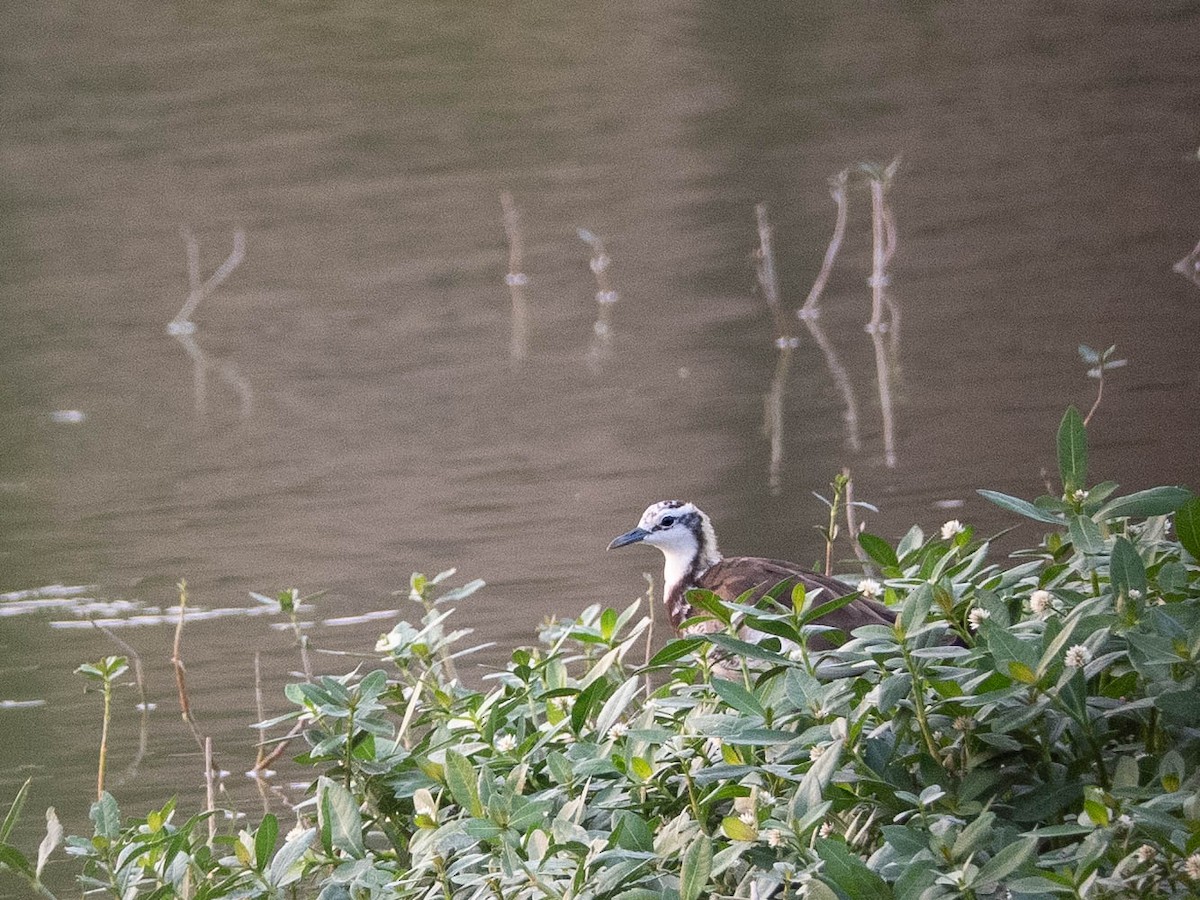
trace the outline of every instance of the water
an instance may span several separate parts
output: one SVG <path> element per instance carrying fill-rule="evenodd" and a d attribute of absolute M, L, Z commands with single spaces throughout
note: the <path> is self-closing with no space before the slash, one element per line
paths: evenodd
<path fill-rule="evenodd" d="M 503 647 L 530 640 L 543 617 L 632 600 L 659 561 L 647 551 L 602 552 L 654 499 L 692 498 L 714 515 L 725 549 L 815 562 L 823 553 L 817 492 L 849 465 L 871 530 L 895 540 L 914 521 L 931 530 L 952 516 L 997 531 L 1012 520 L 974 496 L 977 486 L 1034 496 L 1053 470 L 1052 433 L 1066 404 L 1091 405 L 1095 390 L 1075 347 L 1116 345 L 1129 366 L 1112 374 L 1091 431 L 1094 475 L 1135 487 L 1200 481 L 1196 455 L 1200 288 L 1170 268 L 1200 240 L 1195 5 L 1019 4 L 987 9 L 951 4 L 561 4 L 157 4 L 15 5 L 3 14 L 3 214 L 0 218 L 0 591 L 86 584 L 85 596 L 146 610 L 169 608 L 181 577 L 200 608 L 255 608 L 248 591 L 328 591 L 308 617 L 318 622 L 398 606 L 410 571 L 453 567 L 490 585 L 464 605 L 461 620 Z M 0 710 L 0 797 L 34 776 L 31 810 L 53 802 L 78 834 L 93 779 L 100 702 L 71 670 L 120 648 L 98 630 L 55 627 L 67 610 L 0 617 L 4 700 L 46 704 Z M 755 203 L 768 203 L 785 305 L 798 308 L 817 274 L 835 219 L 826 179 L 849 165 L 903 158 L 890 195 L 899 233 L 888 295 L 903 315 L 895 366 L 885 370 L 892 405 L 889 455 L 872 337 L 870 199 L 860 183 L 849 194 L 849 227 L 817 320 L 847 376 L 858 412 L 857 451 L 844 423 L 845 393 L 806 329 L 779 392 L 777 460 L 761 426 L 777 363 L 767 305 L 754 291 Z M 268 715 L 285 710 L 280 686 L 300 664 L 290 636 L 259 616 L 191 622 L 183 642 L 195 710 L 231 776 L 227 801 L 256 817 L 261 800 L 238 774 L 253 763 L 253 652 L 261 652 Z M 143 657 L 152 702 L 145 756 L 116 794 L 135 813 L 177 792 L 193 804 L 201 793 L 199 756 L 176 711 L 168 623 L 118 631 Z M 206 279 L 245 231 L 245 260 L 195 308 L 193 335 L 165 331 L 189 294 L 184 226 L 194 234 Z M 511 191 L 520 219 L 526 331 L 515 340 L 500 194 Z M 596 337 L 596 288 L 580 226 L 600 237 L 612 261 L 608 340 Z M 119 693 L 112 777 L 134 761 L 140 720 L 133 689 Z M 314 626 L 318 648 L 369 651 L 384 622 Z M 317 657 L 323 671 L 348 669 L 346 657 Z"/>

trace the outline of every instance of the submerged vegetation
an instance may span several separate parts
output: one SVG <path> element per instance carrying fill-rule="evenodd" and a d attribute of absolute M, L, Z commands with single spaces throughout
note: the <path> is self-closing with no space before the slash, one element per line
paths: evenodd
<path fill-rule="evenodd" d="M 110 897 L 531 898 L 697 899 L 702 896 L 848 898 L 1196 896 L 1200 881 L 1200 500 L 1185 488 L 1163 487 L 1120 496 L 1114 483 L 1089 484 L 1084 419 L 1071 408 L 1057 435 L 1062 495 L 1029 501 L 985 490 L 984 496 L 1045 530 L 1038 544 L 998 562 L 970 527 L 952 521 L 931 537 L 914 527 L 895 546 L 870 533 L 857 536 L 898 622 L 859 629 L 836 650 L 808 650 L 822 611 L 843 600 L 799 592 L 786 604 L 754 607 L 698 595 L 695 604 L 727 627 L 721 632 L 671 641 L 646 660 L 648 619 L 637 602 L 620 612 L 593 606 L 574 621 L 548 624 L 537 647 L 514 650 L 509 665 L 482 689 L 465 686 L 454 671 L 463 632 L 451 628 L 452 605 L 479 587 L 478 581 L 437 596 L 446 578 L 413 576 L 411 593 L 422 615 L 396 625 L 375 647 L 384 664 L 288 685 L 294 711 L 262 727 L 300 726 L 308 747 L 297 759 L 313 773 L 311 794 L 286 829 L 269 813 L 257 827 L 212 835 L 210 811 L 180 821 L 172 802 L 137 819 L 124 819 L 107 790 L 92 807 L 93 836 L 66 839 L 85 888 Z M 9 841 L 25 792 L 0 827 L 0 866 L 48 896 L 39 874 L 59 839 L 50 832 L 34 864 Z M 84 671 L 109 685 L 119 661 Z M 756 644 L 739 638 L 742 624 L 770 636 Z"/>

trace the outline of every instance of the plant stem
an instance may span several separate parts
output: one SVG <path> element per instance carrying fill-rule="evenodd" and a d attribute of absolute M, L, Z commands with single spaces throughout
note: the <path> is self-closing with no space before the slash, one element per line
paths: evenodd
<path fill-rule="evenodd" d="M 107 754 L 107 746 L 111 709 L 112 684 L 110 679 L 106 676 L 103 682 L 103 715 L 97 779 L 97 801 L 101 799 L 104 792 Z"/>

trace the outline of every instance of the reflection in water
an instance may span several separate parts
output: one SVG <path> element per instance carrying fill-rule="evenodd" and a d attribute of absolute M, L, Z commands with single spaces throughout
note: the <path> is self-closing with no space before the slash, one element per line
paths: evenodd
<path fill-rule="evenodd" d="M 793 351 L 798 345 L 798 339 L 790 333 L 787 319 L 782 310 L 781 295 L 775 263 L 771 230 L 765 203 L 758 203 L 755 210 L 759 237 L 759 246 L 755 254 L 757 282 L 773 317 L 777 353 L 776 366 L 770 389 L 764 399 L 763 432 L 770 442 L 769 485 L 772 494 L 779 494 L 782 486 L 781 472 L 784 455 L 783 434 L 784 430 L 783 399 Z"/>
<path fill-rule="evenodd" d="M 844 238 L 848 214 L 847 190 L 849 170 L 845 169 L 830 178 L 829 183 L 831 196 L 837 208 L 834 230 L 827 248 L 821 269 L 803 305 L 796 313 L 821 351 L 829 371 L 843 399 L 848 444 L 853 452 L 857 453 L 861 446 L 857 400 L 848 373 L 820 324 L 818 303 L 829 277 L 836 257 Z"/>
<path fill-rule="evenodd" d="M 612 309 L 618 299 L 618 293 L 612 286 L 608 273 L 611 260 L 598 236 L 584 228 L 577 228 L 578 237 L 591 246 L 592 254 L 589 264 L 596 281 L 597 318 L 593 326 L 593 337 L 589 352 L 589 360 L 594 368 L 611 355 L 612 335 Z"/>
<path fill-rule="evenodd" d="M 896 231 L 894 217 L 888 205 L 886 196 L 899 165 L 898 156 L 884 169 L 864 165 L 863 170 L 868 174 L 872 201 L 872 273 L 869 283 L 872 289 L 872 317 L 866 328 L 873 342 L 882 421 L 885 461 L 888 468 L 895 468 L 897 461 L 895 444 L 894 412 L 892 390 L 892 377 L 896 370 L 898 357 L 899 313 L 898 305 L 886 290 L 888 284 L 887 267 L 896 249 Z M 890 333 L 891 337 L 888 346 L 884 346 L 884 333 Z M 885 308 L 887 313 L 887 321 L 883 320 Z"/>
<path fill-rule="evenodd" d="M 868 282 L 872 290 L 872 316 L 865 329 L 871 335 L 876 365 L 876 377 L 881 413 L 885 463 L 888 468 L 896 467 L 893 380 L 898 374 L 900 319 L 900 308 L 888 291 L 887 268 L 897 248 L 897 227 L 887 194 L 899 165 L 899 157 L 884 168 L 865 164 L 858 168 L 867 175 L 872 201 L 872 273 Z M 757 282 L 773 318 L 778 355 L 772 384 L 764 399 L 764 433 L 770 442 L 769 482 L 773 494 L 781 491 L 784 422 L 783 400 L 793 350 L 799 346 L 799 339 L 791 333 L 783 309 L 766 206 L 761 203 L 756 206 L 759 246 L 755 253 Z M 858 405 L 850 377 L 819 322 L 820 301 L 845 235 L 848 209 L 847 192 L 850 170 L 846 168 L 829 179 L 831 195 L 838 209 L 835 224 L 821 269 L 796 317 L 803 323 L 823 355 L 828 369 L 843 398 L 848 443 L 855 453 L 861 448 Z"/>
<path fill-rule="evenodd" d="M 514 364 L 521 361 L 526 357 L 528 338 L 528 309 L 525 293 L 528 277 L 522 271 L 523 241 L 519 226 L 518 214 L 511 193 L 505 191 L 500 194 L 503 223 L 509 250 L 509 268 L 504 280 L 510 290 L 512 306 L 512 327 L 510 343 L 510 359 Z"/>
<path fill-rule="evenodd" d="M 212 369 L 232 389 L 238 399 L 240 418 L 247 420 L 252 412 L 253 398 L 250 386 L 232 361 L 211 359 L 202 349 L 194 337 L 197 327 L 190 318 L 202 300 L 218 287 L 241 264 L 245 254 L 245 232 L 240 229 L 235 231 L 232 250 L 223 263 L 206 281 L 201 281 L 199 243 L 186 227 L 181 227 L 180 232 L 186 247 L 189 288 L 188 298 L 166 329 L 183 347 L 193 362 L 194 402 L 197 416 L 203 420 L 207 411 L 207 370 Z"/>
<path fill-rule="evenodd" d="M 1197 243 L 1196 247 L 1186 256 L 1174 264 L 1173 269 L 1190 280 L 1198 286 L 1200 286 L 1200 243 Z"/>

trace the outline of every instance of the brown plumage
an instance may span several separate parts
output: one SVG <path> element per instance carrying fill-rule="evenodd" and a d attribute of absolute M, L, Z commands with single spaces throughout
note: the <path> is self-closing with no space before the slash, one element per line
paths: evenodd
<path fill-rule="evenodd" d="M 722 557 L 717 548 L 716 537 L 707 515 L 690 503 L 664 501 L 650 506 L 643 515 L 637 527 L 613 540 L 610 549 L 640 542 L 658 547 L 664 555 L 664 601 L 672 623 L 678 631 L 682 623 L 696 614 L 686 597 L 688 591 L 696 588 L 707 589 L 727 601 L 734 601 L 750 590 L 755 601 L 782 583 L 786 585 L 778 595 L 782 602 L 789 602 L 794 585 L 801 582 L 809 593 L 822 590 L 816 601 L 818 605 L 853 592 L 849 586 L 833 578 L 805 570 L 790 562 L 758 557 Z M 847 638 L 854 629 L 869 624 L 892 625 L 896 614 L 887 607 L 867 597 L 859 596 L 844 606 L 821 617 L 817 623 L 838 628 Z M 810 646 L 821 648 L 832 646 L 830 641 L 818 635 L 812 638 Z M 697 630 L 711 630 L 712 625 Z"/>

